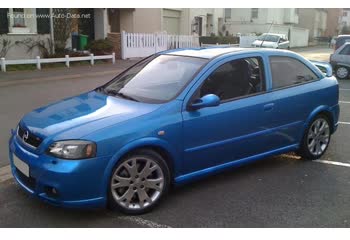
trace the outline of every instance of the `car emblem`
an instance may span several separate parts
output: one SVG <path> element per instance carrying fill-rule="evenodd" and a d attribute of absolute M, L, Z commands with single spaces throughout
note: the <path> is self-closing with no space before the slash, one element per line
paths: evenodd
<path fill-rule="evenodd" d="M 27 131 L 25 131 L 22 137 L 22 139 L 25 143 L 27 141 L 29 136 L 29 132 Z"/>

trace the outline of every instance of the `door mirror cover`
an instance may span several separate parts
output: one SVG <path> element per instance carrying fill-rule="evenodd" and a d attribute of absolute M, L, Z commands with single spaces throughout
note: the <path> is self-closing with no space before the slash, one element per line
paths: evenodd
<path fill-rule="evenodd" d="M 220 103 L 220 99 L 217 95 L 213 94 L 208 94 L 200 98 L 195 100 L 190 106 L 192 110 L 196 110 L 201 108 L 210 107 L 218 106 Z"/>

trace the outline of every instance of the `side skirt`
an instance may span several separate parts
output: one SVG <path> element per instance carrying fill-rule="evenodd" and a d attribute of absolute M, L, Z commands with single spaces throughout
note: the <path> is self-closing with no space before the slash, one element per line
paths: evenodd
<path fill-rule="evenodd" d="M 297 150 L 299 146 L 299 144 L 295 144 L 267 152 L 259 154 L 249 157 L 233 161 L 219 165 L 200 170 L 176 177 L 174 181 L 175 185 L 179 185 L 183 184 L 187 182 L 193 181 L 198 179 L 224 170 L 228 168 L 238 167 L 242 165 L 250 163 L 263 158 L 284 153 L 290 151 Z"/>

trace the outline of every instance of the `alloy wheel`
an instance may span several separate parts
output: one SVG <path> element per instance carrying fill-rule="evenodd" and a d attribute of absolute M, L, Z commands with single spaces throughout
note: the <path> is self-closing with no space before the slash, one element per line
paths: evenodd
<path fill-rule="evenodd" d="M 155 202 L 158 200 L 164 188 L 164 175 L 160 166 L 153 160 L 144 156 L 143 158 L 131 158 L 119 165 L 113 174 L 110 187 L 112 195 L 116 203 L 122 207 L 128 209 L 141 210 L 151 206 Z"/>
<path fill-rule="evenodd" d="M 329 125 L 326 119 L 322 118 L 319 118 L 314 121 L 309 129 L 307 139 L 307 143 L 310 153 L 316 156 L 322 155 L 326 149 L 329 143 L 330 139 L 330 130 Z"/>

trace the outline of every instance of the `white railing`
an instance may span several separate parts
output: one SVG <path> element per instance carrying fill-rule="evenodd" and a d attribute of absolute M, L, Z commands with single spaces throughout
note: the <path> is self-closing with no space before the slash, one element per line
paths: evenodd
<path fill-rule="evenodd" d="M 205 44 L 201 43 L 201 47 L 239 47 L 239 44 L 229 44 L 231 43 L 227 44 L 218 44 L 220 43 L 212 44 Z"/>
<path fill-rule="evenodd" d="M 122 59 L 132 58 L 139 57 L 145 57 L 164 50 L 176 48 L 180 48 L 199 47 L 199 38 L 195 36 L 189 35 L 170 35 L 166 33 L 156 33 L 152 34 L 146 33 L 128 33 L 122 30 L 121 39 L 121 53 Z"/>
<path fill-rule="evenodd" d="M 115 63 L 115 53 L 110 54 L 112 55 L 108 55 L 94 56 L 94 54 L 90 54 L 90 56 L 78 57 L 68 57 L 70 56 L 66 54 L 64 58 L 41 58 L 38 56 L 34 59 L 28 59 L 12 60 L 8 60 L 4 58 L 1 58 L 0 61 L 1 67 L 1 71 L 6 72 L 6 66 L 8 65 L 29 64 L 35 64 L 38 70 L 41 70 L 41 64 L 48 63 L 59 63 L 64 62 L 67 67 L 70 67 L 70 62 L 83 61 L 90 61 L 90 64 L 93 65 L 95 60 L 111 59 L 113 64 Z"/>

